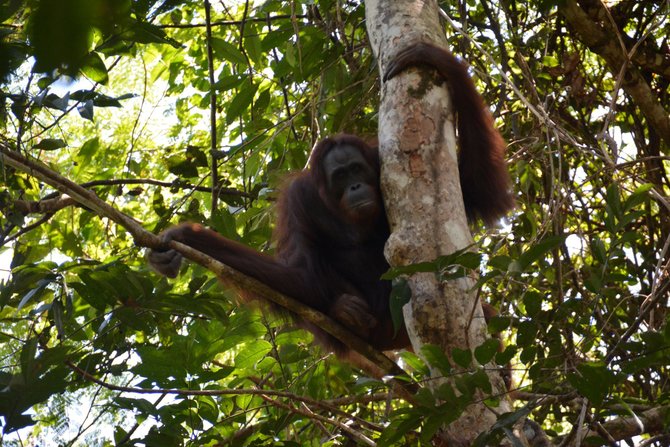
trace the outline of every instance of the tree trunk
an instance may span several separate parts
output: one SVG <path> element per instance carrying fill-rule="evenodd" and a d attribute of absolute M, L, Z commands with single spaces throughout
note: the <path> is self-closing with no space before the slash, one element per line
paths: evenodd
<path fill-rule="evenodd" d="M 392 267 L 434 260 L 437 256 L 449 254 L 472 245 L 473 241 L 467 224 L 459 181 L 456 150 L 455 123 L 446 86 L 433 83 L 419 85 L 420 77 L 414 70 L 382 84 L 379 114 L 379 143 L 382 165 L 382 188 L 392 233 L 386 247 L 386 254 Z M 487 336 L 482 310 L 475 291 L 473 277 L 439 283 L 433 274 L 415 274 L 409 280 L 412 293 L 411 302 L 404 307 L 404 317 L 415 351 L 419 354 L 421 346 L 428 343 L 441 346 L 449 355 L 453 348 L 474 349 L 485 341 Z M 399 50 L 422 40 L 446 46 L 446 40 L 439 20 L 437 2 L 429 0 L 366 0 L 367 27 L 373 49 L 377 56 L 381 73 Z M 489 429 L 496 421 L 496 413 L 509 411 L 510 404 L 502 399 L 500 407 L 492 410 L 482 403 L 470 405 L 458 420 L 447 426 L 445 435 L 448 445 L 470 445 L 477 435 Z M 489 373 L 494 393 L 503 395 L 506 389 L 500 375 L 492 368 Z M 447 380 L 437 370 L 433 370 L 430 386 L 436 389 Z"/>

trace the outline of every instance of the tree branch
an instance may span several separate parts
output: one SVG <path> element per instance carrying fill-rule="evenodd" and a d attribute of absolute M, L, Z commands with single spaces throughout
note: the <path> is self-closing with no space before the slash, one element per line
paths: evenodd
<path fill-rule="evenodd" d="M 654 128 L 665 142 L 670 149 L 670 119 L 668 113 L 660 103 L 648 84 L 637 69 L 629 64 L 633 53 L 629 54 L 619 44 L 619 40 L 615 39 L 601 27 L 592 21 L 583 9 L 582 10 L 575 0 L 566 0 L 559 8 L 560 13 L 564 16 L 567 22 L 579 35 L 582 41 L 590 50 L 599 55 L 606 61 L 610 70 L 617 79 L 621 76 L 623 90 L 630 95 L 639 109 L 649 122 L 650 127 Z"/>
<path fill-rule="evenodd" d="M 239 27 L 244 22 L 253 22 L 260 23 L 277 20 L 293 20 L 294 18 L 303 19 L 309 19 L 308 15 L 293 15 L 290 14 L 286 15 L 276 15 L 259 18 L 257 17 L 247 18 L 243 21 L 238 20 L 216 21 L 211 23 L 212 27 L 224 26 Z M 167 24 L 159 25 L 159 28 L 168 29 L 174 28 L 175 29 L 181 29 L 200 28 L 207 27 L 207 23 L 197 23 L 195 24 Z"/>
<path fill-rule="evenodd" d="M 206 45 L 207 53 L 209 86 L 210 102 L 210 146 L 211 168 L 211 189 L 212 193 L 211 202 L 211 212 L 214 213 L 217 207 L 217 198 L 216 189 L 218 185 L 217 126 L 216 104 L 217 100 L 215 84 L 214 65 L 214 61 L 212 41 L 211 6 L 209 0 L 205 0 L 206 38 Z"/>
<path fill-rule="evenodd" d="M 665 432 L 667 414 L 670 414 L 670 406 L 661 406 L 631 416 L 618 418 L 601 423 L 599 429 L 601 430 L 593 430 L 587 429 L 582 432 L 582 441 L 590 436 L 603 436 L 598 432 L 602 430 L 610 436 L 614 441 L 620 441 L 634 437 L 643 434 L 659 434 Z"/>
<path fill-rule="evenodd" d="M 296 314 L 307 321 L 318 326 L 341 341 L 349 348 L 359 353 L 386 374 L 392 376 L 405 375 L 405 372 L 386 356 L 372 347 L 339 323 L 322 313 L 272 289 L 259 281 L 244 275 L 238 271 L 184 244 L 171 240 L 168 245 L 179 252 L 186 258 L 201 265 L 241 290 L 247 290 L 263 297 Z M 0 161 L 37 178 L 50 185 L 62 193 L 71 197 L 78 203 L 90 209 L 99 216 L 108 218 L 128 231 L 132 236 L 137 246 L 151 248 L 164 248 L 159 237 L 147 231 L 135 220 L 103 201 L 92 191 L 60 175 L 38 161 L 28 159 L 19 153 L 10 149 L 5 143 L 0 143 Z M 415 385 L 391 379 L 391 384 L 396 392 L 406 399 L 411 400 L 411 396 L 415 390 Z"/>
<path fill-rule="evenodd" d="M 13 202 L 16 210 L 24 214 L 33 214 L 52 213 L 60 210 L 66 207 L 78 204 L 78 202 L 69 196 L 58 193 L 47 194 L 44 198 L 35 201 L 17 200 Z M 189 189 L 194 191 L 211 193 L 212 189 L 208 187 L 192 185 L 179 181 L 170 182 L 151 179 L 111 179 L 91 181 L 79 185 L 85 188 L 100 186 L 131 185 L 150 185 L 173 188 L 177 187 L 181 189 Z M 252 194 L 232 188 L 217 188 L 215 193 L 219 196 L 224 195 L 231 195 L 250 198 L 256 198 Z"/>

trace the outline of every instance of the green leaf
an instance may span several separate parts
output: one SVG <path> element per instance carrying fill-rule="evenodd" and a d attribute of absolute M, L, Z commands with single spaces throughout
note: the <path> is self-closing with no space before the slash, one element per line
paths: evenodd
<path fill-rule="evenodd" d="M 428 415 L 424 420 L 422 424 L 421 433 L 420 439 L 427 445 L 430 445 L 433 437 L 441 427 L 451 419 L 449 414 L 444 414 L 441 412 L 434 412 Z"/>
<path fill-rule="evenodd" d="M 488 375 L 483 368 L 478 368 L 470 377 L 474 386 L 479 389 L 485 394 L 492 394 L 492 386 Z"/>
<path fill-rule="evenodd" d="M 386 446 L 396 445 L 402 438 L 410 432 L 415 430 L 420 426 L 424 416 L 418 413 L 402 414 L 402 418 L 398 418 L 391 421 L 391 422 L 384 430 L 379 439 L 379 444 Z"/>
<path fill-rule="evenodd" d="M 617 183 L 613 183 L 607 188 L 606 197 L 606 205 L 611 215 L 617 218 L 621 217 L 623 213 L 623 208 L 620 199 L 620 193 L 619 186 Z"/>
<path fill-rule="evenodd" d="M 240 353 L 235 358 L 235 365 L 239 368 L 253 368 L 255 364 L 269 353 L 272 349 L 272 345 L 266 340 L 257 340 L 245 344 Z"/>
<path fill-rule="evenodd" d="M 33 363 L 35 360 L 37 353 L 37 338 L 33 338 L 35 337 L 29 339 L 23 344 L 20 355 L 20 360 L 21 368 L 23 379 L 26 383 L 30 382 L 30 375 L 34 372 Z"/>
<path fill-rule="evenodd" d="M 413 264 L 406 266 L 402 266 L 394 267 L 390 268 L 387 272 L 383 274 L 381 278 L 386 280 L 390 280 L 402 275 L 410 275 L 414 273 L 425 272 L 436 272 L 438 269 L 438 265 L 435 261 L 433 262 L 424 262 Z"/>
<path fill-rule="evenodd" d="M 475 349 L 474 354 L 475 358 L 479 364 L 484 365 L 492 361 L 498 352 L 500 348 L 500 340 L 493 338 L 488 339 L 482 344 Z"/>
<path fill-rule="evenodd" d="M 511 440 L 513 446 L 517 446 L 522 447 L 523 445 L 514 433 L 509 430 L 519 421 L 527 418 L 534 403 L 529 403 L 529 404 L 513 412 L 505 413 L 498 416 L 498 419 L 494 425 L 487 432 L 480 434 L 473 445 L 475 447 L 483 447 L 489 445 L 496 445 L 500 444 L 500 439 L 503 435 L 509 440 Z"/>
<path fill-rule="evenodd" d="M 252 34 L 245 35 L 244 43 L 244 47 L 250 59 L 256 64 L 262 63 L 265 56 L 262 51 L 260 38 L 256 35 Z"/>
<path fill-rule="evenodd" d="M 52 278 L 46 278 L 39 281 L 36 286 L 23 296 L 17 307 L 17 310 L 21 310 L 31 299 L 37 296 L 40 296 L 42 292 L 46 289 L 46 287 L 52 283 Z"/>
<path fill-rule="evenodd" d="M 242 52 L 234 45 L 219 38 L 212 38 L 211 44 L 217 58 L 220 59 L 224 59 L 231 62 L 235 64 L 241 64 L 246 66 L 247 62 L 246 58 Z"/>
<path fill-rule="evenodd" d="M 33 425 L 37 422 L 29 415 L 18 414 L 11 412 L 13 413 L 4 413 L 5 421 L 5 425 L 3 428 L 3 433 L 9 433 L 16 430 Z"/>
<path fill-rule="evenodd" d="M 496 354 L 495 359 L 496 364 L 501 365 L 507 365 L 512 359 L 517 352 L 517 347 L 513 345 L 507 345 L 503 351 Z"/>
<path fill-rule="evenodd" d="M 290 67 L 294 68 L 297 64 L 296 53 L 295 47 L 291 45 L 290 45 L 286 47 L 284 55 L 286 60 Z"/>
<path fill-rule="evenodd" d="M 53 317 L 55 327 L 56 327 L 59 339 L 62 339 L 64 335 L 64 325 L 63 321 L 64 315 L 64 307 L 59 299 L 55 299 L 51 305 L 51 309 Z"/>
<path fill-rule="evenodd" d="M 102 84 L 107 84 L 109 77 L 107 69 L 100 55 L 94 52 L 90 52 L 84 59 L 81 68 L 82 73 L 93 81 Z"/>
<path fill-rule="evenodd" d="M 454 389 L 451 383 L 445 382 L 440 385 L 436 392 L 436 397 L 440 399 L 445 402 L 449 402 L 455 404 L 458 400 L 458 395 Z"/>
<path fill-rule="evenodd" d="M 537 334 L 538 328 L 536 324 L 532 321 L 525 320 L 519 323 L 517 331 L 517 344 L 520 346 L 528 346 L 534 344 Z"/>
<path fill-rule="evenodd" d="M 93 122 L 94 112 L 93 101 L 89 100 L 79 104 L 77 107 L 78 112 L 82 118 L 86 119 Z"/>
<path fill-rule="evenodd" d="M 195 398 L 198 403 L 198 412 L 201 417 L 206 420 L 213 424 L 217 424 L 219 415 L 220 415 L 219 408 L 216 401 L 210 396 L 198 396 Z"/>
<path fill-rule="evenodd" d="M 421 346 L 421 353 L 428 363 L 431 366 L 438 369 L 443 376 L 448 377 L 451 372 L 452 368 L 451 362 L 447 356 L 439 346 L 429 344 Z"/>
<path fill-rule="evenodd" d="M 42 150 L 49 151 L 60 149 L 67 146 L 66 142 L 61 139 L 43 139 L 38 143 L 33 146 L 33 148 Z"/>
<path fill-rule="evenodd" d="M 130 410 L 135 410 L 140 412 L 146 415 L 157 415 L 157 410 L 154 404 L 147 400 L 142 398 L 131 398 L 120 396 L 114 397 L 114 401 L 119 408 Z"/>
<path fill-rule="evenodd" d="M 96 92 L 88 90 L 79 90 L 71 94 L 71 98 L 81 102 L 92 101 L 93 105 L 97 107 L 122 107 L 121 100 L 129 99 L 138 96 L 134 94 L 125 94 L 115 98 Z"/>
<path fill-rule="evenodd" d="M 35 11 L 29 16 L 28 31 L 30 41 L 33 47 L 35 62 L 33 70 L 37 72 L 48 72 L 60 68 L 67 74 L 75 77 L 83 59 L 88 52 L 92 33 L 92 20 L 95 3 L 89 0 L 52 0 L 37 2 Z"/>
<path fill-rule="evenodd" d="M 392 283 L 392 287 L 390 299 L 390 311 L 394 329 L 394 333 L 397 334 L 398 330 L 403 326 L 404 322 L 403 310 L 402 309 L 404 305 L 410 302 L 412 294 L 411 289 L 406 279 L 402 278 L 395 278 Z"/>
<path fill-rule="evenodd" d="M 624 205 L 625 210 L 632 210 L 638 208 L 640 204 L 645 202 L 651 198 L 649 193 L 653 188 L 653 184 L 648 183 L 642 185 L 635 189 L 631 195 L 625 200 Z"/>
<path fill-rule="evenodd" d="M 173 38 L 167 36 L 164 30 L 158 26 L 144 21 L 132 21 L 126 28 L 122 35 L 123 39 L 139 43 L 153 43 L 168 44 L 176 48 L 180 48 L 181 44 Z"/>
<path fill-rule="evenodd" d="M 591 242 L 591 252 L 594 258 L 599 262 L 603 264 L 607 262 L 608 258 L 607 251 L 603 242 L 600 238 L 594 237 Z"/>
<path fill-rule="evenodd" d="M 523 296 L 523 303 L 525 307 L 525 313 L 530 317 L 534 317 L 538 315 L 542 309 L 542 306 L 544 299 L 543 295 L 537 291 L 531 290 L 526 292 Z"/>
<path fill-rule="evenodd" d="M 563 243 L 565 238 L 562 236 L 549 236 L 540 242 L 534 245 L 528 250 L 520 255 L 517 259 L 510 264 L 510 271 L 517 272 L 525 272 L 532 264 L 541 260 L 546 256 L 546 254 L 558 247 Z"/>
<path fill-rule="evenodd" d="M 81 160 L 81 162 L 85 164 L 90 162 L 93 158 L 100 148 L 100 141 L 98 137 L 95 137 L 88 140 L 83 144 L 79 150 L 77 155 Z"/>
<path fill-rule="evenodd" d="M 610 391 L 610 387 L 616 382 L 615 377 L 612 371 L 604 364 L 600 362 L 590 362 L 577 365 L 578 373 L 568 374 L 568 380 L 581 394 L 589 399 L 593 405 L 597 406 L 601 405 L 603 401 L 608 395 Z"/>
<path fill-rule="evenodd" d="M 415 396 L 417 404 L 424 407 L 431 409 L 435 406 L 436 402 L 435 396 L 433 394 L 428 388 L 422 388 L 417 391 Z"/>
<path fill-rule="evenodd" d="M 472 366 L 473 355 L 471 350 L 465 349 L 453 348 L 451 353 L 454 361 L 457 365 L 463 368 L 468 368 Z"/>
<path fill-rule="evenodd" d="M 505 255 L 500 255 L 492 258 L 486 263 L 489 267 L 498 269 L 502 271 L 507 271 L 512 260 L 509 256 Z"/>
<path fill-rule="evenodd" d="M 193 159 L 186 158 L 181 154 L 169 157 L 166 161 L 169 172 L 178 176 L 181 178 L 191 178 L 198 176 L 197 162 L 196 164 Z"/>
<path fill-rule="evenodd" d="M 429 369 L 424 360 L 419 357 L 415 353 L 407 351 L 402 351 L 399 355 L 408 366 L 413 369 L 420 372 L 423 375 L 427 375 L 430 373 Z"/>
<path fill-rule="evenodd" d="M 438 257 L 436 260 L 441 269 L 446 269 L 455 266 L 461 266 L 467 269 L 473 270 L 479 268 L 481 264 L 482 257 L 481 253 L 471 251 L 471 247 L 467 247 L 467 248 L 457 251 L 450 255 Z"/>
<path fill-rule="evenodd" d="M 401 266 L 390 268 L 381 278 L 389 280 L 402 275 L 409 275 L 422 272 L 438 272 L 442 275 L 442 279 L 453 279 L 466 276 L 468 273 L 463 269 L 475 269 L 479 267 L 482 259 L 481 254 L 472 252 L 471 247 L 467 247 L 449 255 L 441 256 L 432 261 L 417 263 L 405 266 Z"/>
<path fill-rule="evenodd" d="M 237 88 L 244 82 L 244 77 L 236 75 L 229 75 L 227 76 L 223 76 L 219 78 L 215 85 L 216 88 L 221 91 L 225 91 Z"/>
<path fill-rule="evenodd" d="M 226 119 L 227 124 L 229 124 L 242 115 L 242 113 L 248 109 L 252 102 L 258 88 L 258 85 L 254 84 L 253 85 L 243 84 L 227 108 Z"/>
<path fill-rule="evenodd" d="M 149 378 L 165 386 L 169 386 L 174 379 L 181 380 L 188 374 L 184 363 L 188 360 L 189 356 L 185 349 L 183 344 L 177 344 L 166 348 L 158 348 L 151 346 L 139 346 L 136 350 L 137 355 L 141 358 L 141 362 L 131 368 L 132 372 L 143 377 Z"/>

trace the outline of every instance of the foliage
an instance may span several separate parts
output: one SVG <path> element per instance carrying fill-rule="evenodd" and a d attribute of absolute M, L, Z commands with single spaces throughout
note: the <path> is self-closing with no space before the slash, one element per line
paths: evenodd
<path fill-rule="evenodd" d="M 413 404 L 389 396 L 389 387 L 313 347 L 310 336 L 281 320 L 235 304 L 236 292 L 222 286 L 203 268 L 190 264 L 175 281 L 151 273 L 127 230 L 66 199 L 28 173 L 3 165 L 0 199 L 0 268 L 8 269 L 0 291 L 0 414 L 5 445 L 220 445 L 341 445 L 355 443 L 427 445 L 438 426 L 455 418 L 477 391 L 491 388 L 480 364 L 512 362 L 517 393 L 516 410 L 480 439 L 492 445 L 507 435 L 512 424 L 529 413 L 552 437 L 569 445 L 581 433 L 591 445 L 608 445 L 640 434 L 615 425 L 622 417 L 635 416 L 642 421 L 651 445 L 667 445 L 670 349 L 668 250 L 670 235 L 666 158 L 670 143 L 648 104 L 668 104 L 670 73 L 665 39 L 670 32 L 667 2 L 608 2 L 578 1 L 587 21 L 605 30 L 630 53 L 629 69 L 641 74 L 652 94 L 643 101 L 625 74 L 598 53 L 568 14 L 572 1 L 443 3 L 446 14 L 462 26 L 467 36 L 446 28 L 453 50 L 467 61 L 509 144 L 510 165 L 519 208 L 502 228 L 479 232 L 479 255 L 457 254 L 402 272 L 437 271 L 446 281 L 481 265 L 481 295 L 501 309 L 489 325 L 492 332 L 504 331 L 505 351 L 489 344 L 449 356 L 427 346 L 420 354 L 401 353 L 402 363 L 412 380 L 421 381 L 431 368 L 452 375 L 454 365 L 470 370 L 434 395 L 421 388 Z M 46 164 L 156 232 L 180 220 L 200 221 L 255 248 L 271 253 L 272 203 L 285 172 L 303 168 L 314 142 L 325 135 L 348 130 L 368 137 L 376 134 L 377 70 L 365 35 L 364 6 L 356 1 L 213 3 L 208 40 L 205 3 L 185 0 L 5 0 L 0 2 L 0 121 L 3 143 Z M 213 72 L 208 67 L 208 46 L 212 53 Z"/>

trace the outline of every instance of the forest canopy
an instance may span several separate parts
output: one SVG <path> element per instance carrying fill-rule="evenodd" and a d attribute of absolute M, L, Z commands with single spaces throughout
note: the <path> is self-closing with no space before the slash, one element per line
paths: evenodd
<path fill-rule="evenodd" d="M 419 352 L 399 352 L 396 358 L 404 373 L 395 378 L 416 388 L 412 400 L 398 394 L 389 380 L 378 379 L 314 345 L 311 335 L 284 318 L 238 303 L 236 288 L 223 285 L 208 268 L 189 262 L 176 279 L 164 279 L 148 267 L 138 228 L 156 234 L 182 221 L 198 222 L 261 252 L 273 254 L 274 204 L 288 174 L 305 168 L 313 145 L 324 137 L 345 132 L 373 140 L 377 133 L 380 78 L 366 30 L 365 3 L 352 1 L 0 0 L 0 424 L 2 445 L 429 445 L 439 427 L 454 420 L 489 384 L 480 364 L 511 365 L 513 410 L 480 436 L 481 445 L 512 439 L 510 427 L 527 416 L 538 424 L 554 445 L 668 445 L 670 441 L 670 316 L 668 312 L 670 228 L 668 156 L 670 149 L 670 7 L 668 2 L 569 0 L 438 2 L 450 50 L 465 62 L 504 139 L 517 208 L 496 227 L 471 227 L 477 243 L 472 253 L 451 255 L 395 274 L 429 271 L 444 280 L 478 271 L 479 296 L 500 312 L 487 325 L 503 342 L 499 353 L 497 341 L 447 354 L 427 346 Z M 468 371 L 455 377 L 455 385 L 431 392 L 424 386 L 436 370 L 448 377 L 455 365 Z"/>

